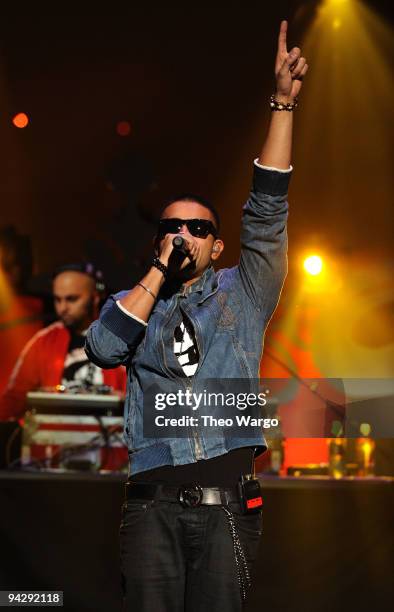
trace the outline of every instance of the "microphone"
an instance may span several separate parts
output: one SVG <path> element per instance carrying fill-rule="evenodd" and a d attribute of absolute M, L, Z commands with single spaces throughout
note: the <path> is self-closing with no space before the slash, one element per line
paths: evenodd
<path fill-rule="evenodd" d="M 182 236 L 178 235 L 174 237 L 172 242 L 174 249 L 175 250 L 185 255 L 187 255 L 186 245 L 186 241 L 185 240 Z"/>

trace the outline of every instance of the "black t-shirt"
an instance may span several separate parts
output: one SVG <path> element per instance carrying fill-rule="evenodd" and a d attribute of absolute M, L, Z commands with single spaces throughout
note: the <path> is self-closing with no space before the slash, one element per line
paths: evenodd
<path fill-rule="evenodd" d="M 102 370 L 89 361 L 84 350 L 86 333 L 79 334 L 71 333 L 71 335 L 64 364 L 62 379 L 62 384 L 67 387 L 75 386 L 79 384 L 95 385 L 99 385 L 103 384 L 103 377 Z"/>
<path fill-rule="evenodd" d="M 129 478 L 134 482 L 149 482 L 164 483 L 174 485 L 179 485 L 193 482 L 205 487 L 234 487 L 238 482 L 241 474 L 251 473 L 253 470 L 254 449 L 250 447 L 243 447 L 229 452 L 224 455 L 210 459 L 197 461 L 197 462 L 185 465 L 173 466 L 163 466 L 152 470 L 141 472 Z"/>

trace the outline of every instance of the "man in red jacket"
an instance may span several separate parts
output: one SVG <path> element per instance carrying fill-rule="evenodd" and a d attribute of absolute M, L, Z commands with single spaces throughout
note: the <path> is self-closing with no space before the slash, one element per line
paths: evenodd
<path fill-rule="evenodd" d="M 99 280 L 90 264 L 73 264 L 59 269 L 53 280 L 53 294 L 55 309 L 60 320 L 35 334 L 22 351 L 12 373 L 7 387 L 0 400 L 0 420 L 22 417 L 26 407 L 25 401 L 27 392 L 43 388 L 52 388 L 58 385 L 64 385 L 67 389 L 85 385 L 108 385 L 119 391 L 125 391 L 126 375 L 124 367 L 104 370 L 89 362 L 84 351 L 85 335 L 90 324 L 97 318 L 100 296 L 97 284 Z"/>

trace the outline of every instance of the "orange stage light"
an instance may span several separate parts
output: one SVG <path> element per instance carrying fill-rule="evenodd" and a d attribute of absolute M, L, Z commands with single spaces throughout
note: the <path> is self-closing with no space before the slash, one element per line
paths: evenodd
<path fill-rule="evenodd" d="M 24 128 L 28 125 L 29 121 L 29 120 L 28 116 L 24 113 L 18 113 L 13 117 L 12 122 L 16 128 Z"/>

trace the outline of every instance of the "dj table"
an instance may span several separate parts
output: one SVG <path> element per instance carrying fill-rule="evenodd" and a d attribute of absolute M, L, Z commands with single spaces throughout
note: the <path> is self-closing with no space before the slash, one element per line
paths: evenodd
<path fill-rule="evenodd" d="M 83 393 L 67 393 L 34 391 L 27 394 L 27 402 L 29 409 L 24 418 L 23 451 L 23 463 L 39 464 L 43 467 L 55 468 L 95 470 L 102 469 L 119 471 L 128 466 L 128 454 L 122 438 L 123 428 L 123 396 L 114 393 L 102 394 L 89 392 Z"/>
<path fill-rule="evenodd" d="M 333 480 L 327 477 L 294 478 L 263 477 L 263 535 L 259 557 L 255 571 L 254 587 L 246 610 L 250 612 L 339 612 L 381 610 L 389 609 L 394 597 L 392 574 L 394 563 L 392 540 L 393 532 L 393 478 L 374 478 Z M 35 473 L 0 471 L 0 585 L 2 590 L 19 589 L 62 590 L 64 594 L 64 609 L 72 611 L 121 612 L 121 590 L 119 570 L 118 535 L 124 475 L 91 473 Z"/>

